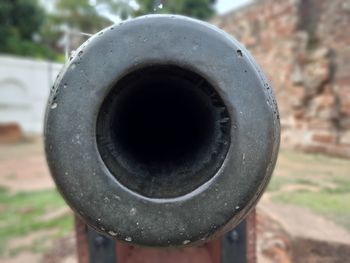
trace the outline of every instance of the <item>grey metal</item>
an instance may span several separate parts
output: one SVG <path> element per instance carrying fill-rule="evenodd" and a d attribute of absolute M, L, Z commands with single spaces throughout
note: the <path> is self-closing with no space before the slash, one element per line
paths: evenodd
<path fill-rule="evenodd" d="M 221 263 L 247 263 L 247 237 L 246 220 L 243 220 L 238 226 L 224 235 L 221 240 Z"/>
<path fill-rule="evenodd" d="M 92 263 L 117 263 L 116 256 L 116 245 L 114 240 L 103 235 L 99 233 L 92 228 L 88 226 L 88 233 L 89 255 L 89 262 Z"/>
<path fill-rule="evenodd" d="M 247 50 L 229 35 L 209 24 L 181 16 L 167 15 L 153 15 L 135 19 L 108 28 L 93 36 L 77 50 L 69 62 L 65 65 L 56 81 L 48 103 L 45 121 L 45 149 L 51 173 L 61 194 L 76 213 L 97 230 L 115 239 L 138 245 L 160 247 L 196 245 L 223 234 L 239 224 L 259 200 L 272 174 L 278 153 L 280 134 L 278 110 L 271 88 L 265 76 Z M 169 133 L 176 142 L 169 145 L 178 153 L 172 160 L 172 149 L 167 149 L 164 131 L 169 132 L 174 127 L 176 133 Z M 150 98 L 151 103 L 138 102 L 142 91 L 146 94 L 161 95 L 159 100 Z M 142 139 L 136 146 L 127 134 L 138 140 L 138 131 Z M 174 102 L 169 95 L 160 87 L 167 87 L 174 95 Z M 144 116 L 138 122 L 133 123 L 129 117 Z M 149 138 L 155 141 L 154 147 L 147 149 Z M 180 116 L 176 114 L 176 107 L 169 107 L 169 103 L 178 107 Z M 186 132 L 187 127 L 192 132 L 190 137 Z M 158 134 L 165 144 L 157 141 Z M 149 126 L 143 122 L 151 119 Z M 198 107 L 191 107 L 193 100 Z M 193 116 L 193 124 L 187 116 Z M 197 135 L 204 138 L 196 141 Z M 186 147 L 194 141 L 194 146 Z M 135 105 L 131 109 L 127 105 Z"/>

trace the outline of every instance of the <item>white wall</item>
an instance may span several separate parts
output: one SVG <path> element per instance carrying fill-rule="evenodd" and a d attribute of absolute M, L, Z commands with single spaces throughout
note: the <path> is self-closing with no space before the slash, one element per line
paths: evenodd
<path fill-rule="evenodd" d="M 18 123 L 25 134 L 41 134 L 43 129 L 43 122 L 46 104 L 50 89 L 54 82 L 58 73 L 62 66 L 61 64 L 44 61 L 1 55 L 0 58 L 0 124 L 13 123 Z"/>

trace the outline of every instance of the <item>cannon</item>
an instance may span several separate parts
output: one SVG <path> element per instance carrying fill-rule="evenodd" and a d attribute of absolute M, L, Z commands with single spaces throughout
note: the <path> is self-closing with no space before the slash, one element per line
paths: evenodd
<path fill-rule="evenodd" d="M 268 183 L 274 168 L 279 148 L 280 132 L 278 109 L 270 84 L 248 51 L 232 37 L 210 24 L 181 16 L 169 15 L 152 15 L 134 19 L 106 28 L 86 41 L 67 62 L 60 73 L 51 92 L 46 112 L 44 133 L 47 162 L 58 189 L 68 204 L 89 226 L 111 238 L 132 244 L 150 247 L 168 247 L 197 245 L 219 236 L 230 230 L 243 220 L 259 199 Z"/>

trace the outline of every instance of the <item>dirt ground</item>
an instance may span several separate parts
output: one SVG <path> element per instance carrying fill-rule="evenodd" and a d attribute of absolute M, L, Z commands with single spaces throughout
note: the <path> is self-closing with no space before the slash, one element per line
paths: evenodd
<path fill-rule="evenodd" d="M 5 187 L 13 191 L 31 191 L 52 188 L 54 188 L 54 184 L 49 174 L 44 155 L 43 144 L 41 138 L 37 137 L 22 143 L 5 145 L 0 145 L 0 185 Z"/>
<path fill-rule="evenodd" d="M 282 152 L 279 159 L 274 176 L 285 182 L 287 178 L 288 184 L 278 182 L 278 186 L 270 184 L 275 188 L 267 191 L 258 205 L 259 220 L 264 222 L 261 226 L 268 225 L 264 228 L 260 227 L 258 244 L 259 262 L 290 262 L 282 256 L 276 259 L 276 251 L 273 256 L 269 253 L 277 248 L 288 251 L 290 245 L 283 243 L 286 238 L 276 238 L 276 230 L 272 229 L 273 223 L 265 223 L 272 220 L 278 223 L 278 233 L 286 233 L 289 239 L 310 240 L 321 242 L 333 243 L 346 246 L 342 249 L 350 256 L 350 232 L 346 228 L 324 216 L 316 213 L 307 208 L 291 204 L 274 202 L 276 194 L 304 191 L 318 193 L 325 187 L 333 189 L 332 181 L 324 180 L 324 174 L 346 174 L 350 169 L 350 161 L 340 160 L 330 160 L 331 164 L 318 160 L 304 158 L 299 160 L 299 155 L 292 155 Z M 42 138 L 34 138 L 30 141 L 13 145 L 0 145 L 0 186 L 5 188 L 14 193 L 21 192 L 34 192 L 54 188 L 54 184 L 49 174 L 44 155 Z M 48 230 L 32 232 L 24 236 L 11 239 L 6 245 L 10 246 L 24 247 L 44 236 L 49 237 L 45 249 L 36 251 L 29 250 L 19 251 L 10 255 L 0 257 L 0 261 L 12 263 L 23 262 L 62 262 L 67 263 L 76 262 L 74 246 L 74 236 L 73 231 L 63 237 L 55 238 L 56 230 Z M 48 211 L 41 219 L 48 220 L 71 212 L 65 207 L 52 211 Z M 313 262 L 339 262 L 335 260 L 322 260 Z M 301 179 L 289 182 L 294 177 Z M 305 182 L 305 178 L 312 178 L 311 181 Z M 0 212 L 3 207 L 0 202 Z"/>

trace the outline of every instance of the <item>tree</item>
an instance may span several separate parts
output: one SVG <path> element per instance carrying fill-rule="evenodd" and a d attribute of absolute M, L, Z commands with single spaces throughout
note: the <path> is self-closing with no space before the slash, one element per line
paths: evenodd
<path fill-rule="evenodd" d="M 45 15 L 44 10 L 41 8 L 36 0 L 1 0 L 0 5 L 0 52 L 26 56 L 43 57 L 48 57 L 53 56 L 53 52 L 41 43 L 39 34 L 44 21 Z"/>
<path fill-rule="evenodd" d="M 213 0 L 165 0 L 161 1 L 149 0 L 137 0 L 140 6 L 139 10 L 135 11 L 135 16 L 148 14 L 153 12 L 161 4 L 162 8 L 157 10 L 157 13 L 167 13 L 180 14 L 204 20 L 206 20 L 213 16 L 215 12 L 213 5 L 215 1 Z"/>
<path fill-rule="evenodd" d="M 54 6 L 53 12 L 48 13 L 39 5 L 38 0 L 0 0 L 0 53 L 8 53 L 26 56 L 40 57 L 54 59 L 58 59 L 63 47 L 59 43 L 65 30 L 90 33 L 92 34 L 113 23 L 110 19 L 111 17 L 123 19 L 144 14 L 154 13 L 154 9 L 162 3 L 164 8 L 157 10 L 157 13 L 170 13 L 181 14 L 194 17 L 201 19 L 209 19 L 214 13 L 213 4 L 214 0 L 134 0 L 133 7 L 130 0 L 53 0 Z M 75 48 L 81 43 L 82 37 L 71 44 Z M 135 3 L 138 3 L 139 7 L 135 9 Z"/>
<path fill-rule="evenodd" d="M 68 47 L 68 50 L 73 50 L 79 46 L 86 38 L 86 36 L 81 36 L 79 32 L 93 34 L 114 23 L 113 19 L 126 19 L 131 15 L 132 9 L 128 3 L 129 0 L 72 0 L 55 0 L 55 4 L 52 12 L 48 14 L 44 29 L 42 31 L 43 38 L 47 44 L 59 53 L 63 54 L 63 47 Z"/>
<path fill-rule="evenodd" d="M 130 3 L 130 0 L 95 0 L 96 2 L 95 8 L 99 8 L 104 7 L 106 11 L 115 16 L 117 16 L 122 20 L 124 20 L 132 16 L 134 12 L 134 10 Z"/>
<path fill-rule="evenodd" d="M 55 8 L 55 12 L 50 15 L 51 22 L 56 28 L 63 27 L 67 27 L 71 29 L 75 29 L 79 31 L 90 33 L 94 33 L 112 23 L 109 20 L 99 15 L 95 7 L 91 5 L 89 0 L 57 0 Z"/>

